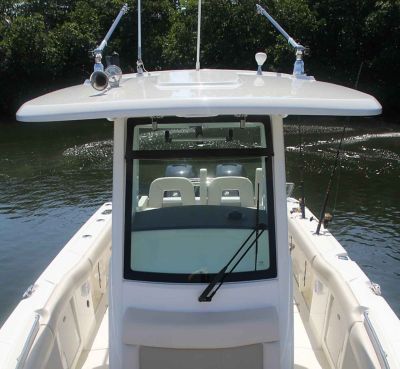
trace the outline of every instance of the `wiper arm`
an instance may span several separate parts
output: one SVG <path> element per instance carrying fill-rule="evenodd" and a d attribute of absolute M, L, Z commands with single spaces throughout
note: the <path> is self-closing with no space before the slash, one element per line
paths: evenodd
<path fill-rule="evenodd" d="M 204 290 L 198 298 L 199 302 L 207 302 L 211 301 L 213 297 L 218 290 L 224 282 L 226 277 L 231 273 L 246 255 L 253 246 L 255 244 L 256 244 L 260 236 L 262 235 L 266 228 L 266 224 L 258 224 L 256 228 L 252 231 L 233 256 L 223 268 L 215 275 L 213 279 Z M 248 247 L 238 260 L 228 272 L 226 272 L 230 265 L 233 261 L 246 245 L 251 238 L 255 234 L 257 234 L 255 238 Z M 261 232 L 258 231 L 261 229 Z"/>

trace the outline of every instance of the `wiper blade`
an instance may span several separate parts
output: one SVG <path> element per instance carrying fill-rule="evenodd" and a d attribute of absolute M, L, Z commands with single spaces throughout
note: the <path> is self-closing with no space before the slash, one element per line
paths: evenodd
<path fill-rule="evenodd" d="M 213 279 L 204 290 L 198 298 L 199 302 L 210 302 L 215 294 L 224 282 L 226 277 L 231 273 L 246 255 L 253 246 L 264 232 L 266 228 L 266 224 L 259 224 L 250 234 L 242 244 L 233 256 L 223 268 L 215 275 Z M 251 238 L 255 234 L 257 234 L 255 238 L 233 266 L 228 272 L 226 272 L 230 265 L 233 261 L 246 245 Z"/>

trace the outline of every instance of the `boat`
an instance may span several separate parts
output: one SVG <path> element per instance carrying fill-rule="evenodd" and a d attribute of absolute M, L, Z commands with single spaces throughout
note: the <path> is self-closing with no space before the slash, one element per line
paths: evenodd
<path fill-rule="evenodd" d="M 288 115 L 371 116 L 381 114 L 381 106 L 375 98 L 357 90 L 319 81 L 304 73 L 302 46 L 291 39 L 296 51 L 294 74 L 261 71 L 267 55 L 257 53 L 255 70 L 223 70 L 201 69 L 198 62 L 195 69 L 147 72 L 139 56 L 137 73 L 123 74 L 116 63 L 104 70 L 101 63 L 102 47 L 95 54 L 95 66 L 91 81 L 47 94 L 25 103 L 17 113 L 18 120 L 25 122 L 107 119 L 114 121 L 112 203 L 106 203 L 85 223 L 27 291 L 0 331 L 0 368 L 5 369 L 127 369 L 178 369 L 182 368 L 255 369 L 400 369 L 400 321 L 380 293 L 379 286 L 372 283 L 320 220 L 300 201 L 290 196 L 292 185 L 286 183 L 283 120 Z M 116 21 L 124 14 L 123 8 Z"/>

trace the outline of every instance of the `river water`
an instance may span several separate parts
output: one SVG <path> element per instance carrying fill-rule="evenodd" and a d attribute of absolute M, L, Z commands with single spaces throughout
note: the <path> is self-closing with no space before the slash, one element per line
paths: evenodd
<path fill-rule="evenodd" d="M 111 200 L 112 178 L 112 124 L 105 121 L 92 122 L 0 124 L 0 325 L 4 322 L 18 302 L 26 288 L 36 280 L 44 269 L 65 244 L 96 209 L 103 203 Z M 372 118 L 353 122 L 314 118 L 305 123 L 303 118 L 299 132 L 299 122 L 294 118 L 285 125 L 287 180 L 297 183 L 304 177 L 306 201 L 311 210 L 318 216 L 320 211 L 343 125 L 347 124 L 340 164 L 332 188 L 328 210 L 334 213 L 334 219 L 329 228 L 372 281 L 380 284 L 384 296 L 399 316 L 400 309 L 400 126 L 385 125 Z M 300 136 L 304 145 L 304 155 L 299 155 Z M 297 186 L 294 194 L 299 197 L 299 191 Z"/>

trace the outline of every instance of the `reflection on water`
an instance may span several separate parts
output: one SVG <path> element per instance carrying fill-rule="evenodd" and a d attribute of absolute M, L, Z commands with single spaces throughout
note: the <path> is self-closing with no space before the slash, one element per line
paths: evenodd
<path fill-rule="evenodd" d="M 95 210 L 103 203 L 111 200 L 112 172 L 112 124 L 105 121 L 95 122 L 49 123 L 0 125 L 0 267 L 0 325 L 20 299 L 24 291 L 39 275 L 64 245 Z M 331 196 L 330 211 L 335 207 L 334 220 L 330 227 L 332 232 L 373 281 L 381 284 L 383 294 L 397 313 L 400 314 L 400 295 L 398 286 L 400 279 L 400 205 L 397 201 L 400 197 L 400 127 L 393 128 L 370 121 L 368 125 L 351 124 L 346 131 L 340 168 Z M 305 149 L 305 164 L 304 177 L 306 190 L 307 204 L 315 214 L 319 213 L 342 128 L 341 122 L 327 121 L 322 118 L 301 128 Z M 303 165 L 298 151 L 299 145 L 298 124 L 292 120 L 285 127 L 287 154 L 287 181 L 299 182 Z"/>
<path fill-rule="evenodd" d="M 103 203 L 111 200 L 112 172 L 112 124 L 105 122 L 79 122 L 75 123 L 55 123 L 51 124 L 39 123 L 0 125 L 0 292 L 2 296 L 0 300 L 0 325 L 17 303 L 28 286 L 32 284 L 58 252 L 94 211 Z"/>

